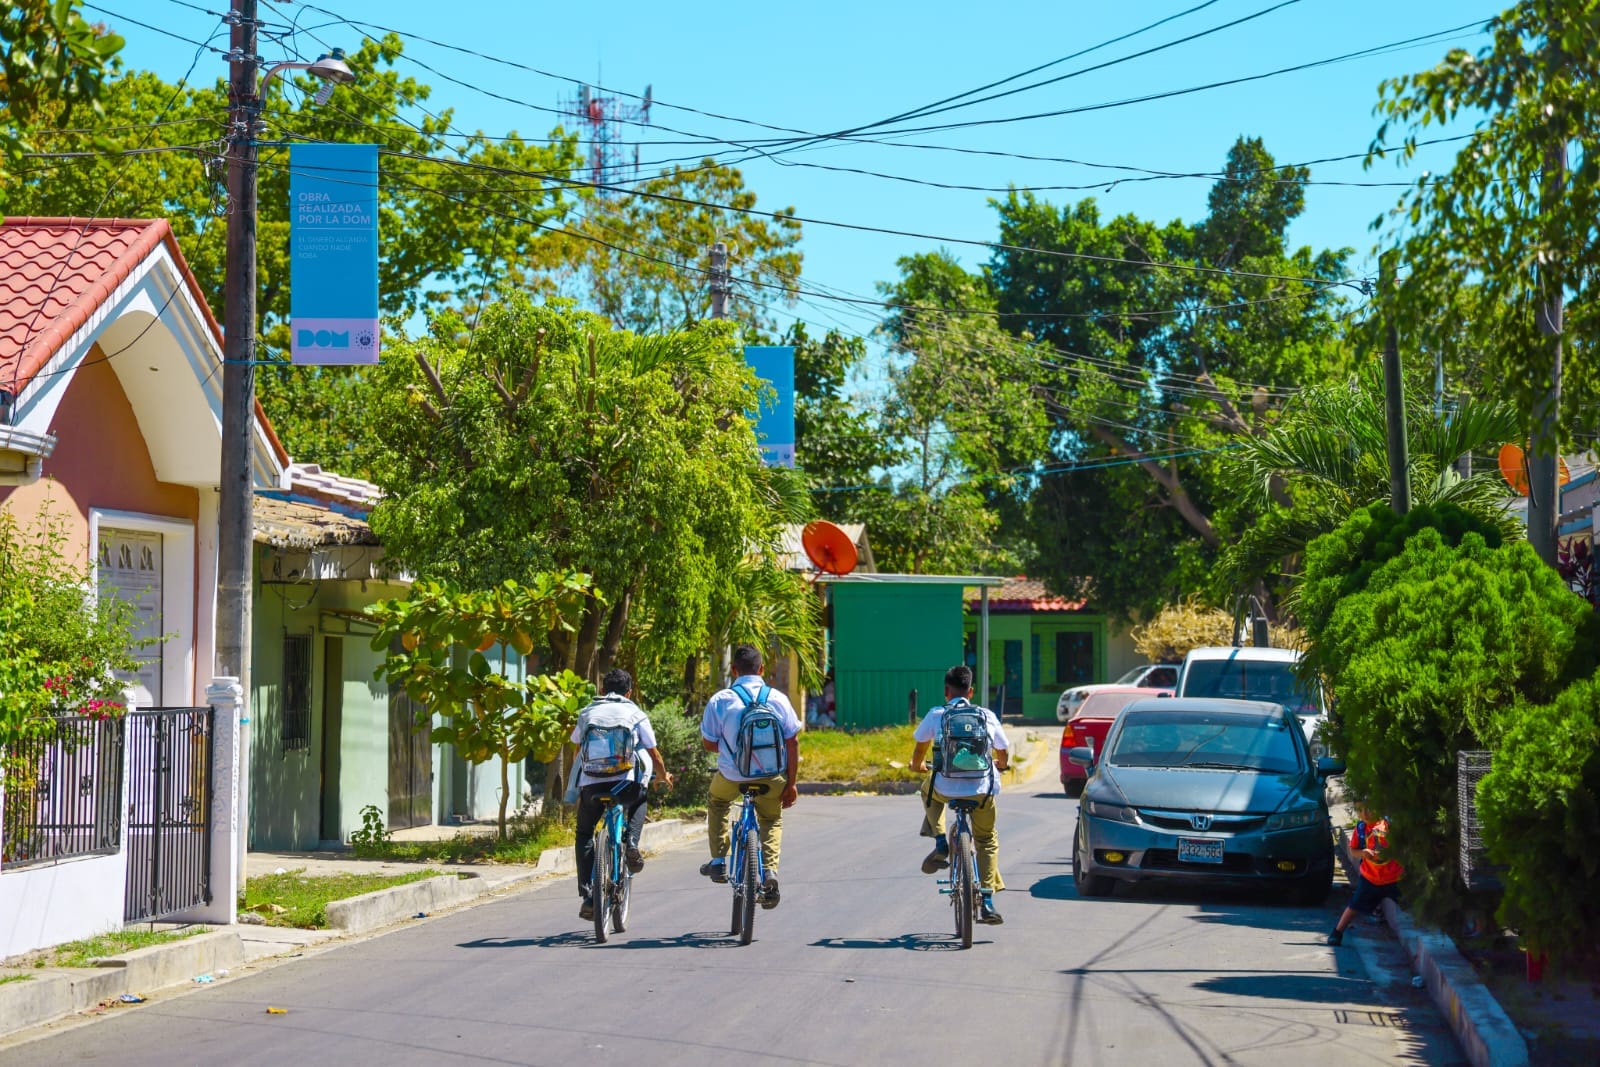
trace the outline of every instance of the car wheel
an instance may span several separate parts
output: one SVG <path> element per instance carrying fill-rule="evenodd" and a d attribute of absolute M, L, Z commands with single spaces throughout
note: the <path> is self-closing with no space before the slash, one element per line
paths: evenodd
<path fill-rule="evenodd" d="M 1331 891 L 1333 879 L 1332 864 L 1325 870 L 1308 876 L 1292 892 L 1293 901 L 1300 906 L 1317 907 L 1323 905 Z"/>
<path fill-rule="evenodd" d="M 1067 778 L 1063 780 L 1063 786 L 1065 794 L 1068 798 L 1077 798 L 1081 796 L 1084 791 L 1086 784 L 1086 779 Z"/>
<path fill-rule="evenodd" d="M 1073 874 L 1075 885 L 1080 895 L 1084 897 L 1108 897 L 1114 892 L 1115 880 L 1109 877 L 1089 874 L 1085 871 L 1081 858 L 1080 839 L 1081 831 L 1076 831 L 1074 836 L 1073 855 Z"/>

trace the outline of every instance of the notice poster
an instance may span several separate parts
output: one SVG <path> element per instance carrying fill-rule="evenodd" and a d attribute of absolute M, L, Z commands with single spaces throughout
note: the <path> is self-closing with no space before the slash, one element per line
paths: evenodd
<path fill-rule="evenodd" d="M 744 350 L 746 361 L 756 375 L 776 391 L 776 398 L 766 397 L 756 415 L 756 432 L 764 462 L 769 466 L 795 467 L 795 437 L 794 348 L 787 346 L 746 346 Z"/>
<path fill-rule="evenodd" d="M 291 361 L 297 364 L 343 365 L 374 364 L 379 360 L 378 205 L 378 146 L 359 144 L 293 144 L 290 149 L 290 185 Z"/>

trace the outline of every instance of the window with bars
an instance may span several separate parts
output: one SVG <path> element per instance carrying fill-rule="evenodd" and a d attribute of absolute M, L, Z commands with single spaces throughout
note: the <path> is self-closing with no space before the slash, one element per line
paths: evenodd
<path fill-rule="evenodd" d="M 282 670 L 282 715 L 280 737 L 283 752 L 309 750 L 311 733 L 312 637 L 306 634 L 285 634 L 283 641 Z"/>

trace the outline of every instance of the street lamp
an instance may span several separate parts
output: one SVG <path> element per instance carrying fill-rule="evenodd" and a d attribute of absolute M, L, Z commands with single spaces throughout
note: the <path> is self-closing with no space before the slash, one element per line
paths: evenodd
<path fill-rule="evenodd" d="M 324 81 L 319 104 L 331 86 L 355 80 L 338 48 L 310 63 L 278 63 L 256 82 L 260 59 L 256 52 L 259 25 L 256 0 L 233 0 L 227 20 L 231 24 L 227 173 L 228 213 L 227 217 L 220 497 L 219 501 L 216 675 L 236 678 L 247 702 L 250 697 L 250 653 L 253 520 L 253 449 L 255 396 L 257 151 L 256 138 L 262 101 L 270 78 L 284 70 L 305 70 Z M 241 724 L 239 796 L 240 885 L 243 885 L 245 843 L 248 839 L 249 730 Z"/>

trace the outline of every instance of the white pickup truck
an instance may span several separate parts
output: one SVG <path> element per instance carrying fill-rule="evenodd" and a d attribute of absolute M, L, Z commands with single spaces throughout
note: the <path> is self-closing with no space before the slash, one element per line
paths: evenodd
<path fill-rule="evenodd" d="M 1297 650 L 1262 647 L 1205 647 L 1191 650 L 1183 660 L 1174 695 L 1178 697 L 1207 697 L 1264 701 L 1283 705 L 1301 720 L 1314 758 L 1327 754 L 1325 742 L 1317 735 L 1328 718 L 1322 687 L 1314 682 L 1306 684 L 1294 672 L 1302 654 Z"/>

